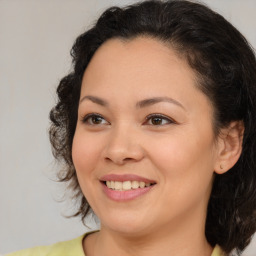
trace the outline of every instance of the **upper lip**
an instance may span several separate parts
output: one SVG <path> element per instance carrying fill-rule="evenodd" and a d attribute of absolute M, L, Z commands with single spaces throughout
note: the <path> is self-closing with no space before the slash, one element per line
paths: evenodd
<path fill-rule="evenodd" d="M 132 174 L 125 174 L 121 175 L 117 174 L 107 174 L 109 175 L 105 175 L 100 178 L 101 181 L 118 181 L 122 182 L 127 181 L 139 181 L 147 183 L 156 183 L 156 181 L 140 176 Z"/>

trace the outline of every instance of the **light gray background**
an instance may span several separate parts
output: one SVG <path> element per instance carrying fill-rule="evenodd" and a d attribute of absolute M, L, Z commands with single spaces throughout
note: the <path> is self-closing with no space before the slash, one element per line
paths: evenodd
<path fill-rule="evenodd" d="M 52 180 L 56 169 L 51 153 L 47 135 L 48 122 L 48 113 L 54 102 L 54 91 L 59 81 L 70 69 L 70 61 L 69 52 L 75 38 L 89 26 L 105 8 L 113 4 L 122 4 L 131 3 L 136 1 L 89 0 L 0 0 L 0 252 L 4 253 L 28 247 L 53 243 L 59 241 L 74 238 L 89 230 L 82 225 L 78 219 L 65 219 L 61 214 L 71 212 L 70 204 L 57 203 L 55 199 L 60 199 L 64 188 Z M 205 0 L 204 2 L 223 15 L 237 27 L 248 39 L 252 45 L 256 48 L 256 20 L 255 16 L 256 6 L 256 0 Z M 249 256 L 256 256 L 256 238 L 244 255 Z M 95 227 L 95 223 L 92 221 L 91 227 Z"/>

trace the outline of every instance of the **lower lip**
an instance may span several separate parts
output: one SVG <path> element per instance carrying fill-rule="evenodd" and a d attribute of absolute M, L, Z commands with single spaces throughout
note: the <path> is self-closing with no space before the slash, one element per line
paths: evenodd
<path fill-rule="evenodd" d="M 121 191 L 115 190 L 108 188 L 105 184 L 101 184 L 103 185 L 103 190 L 107 196 L 111 199 L 115 201 L 126 201 L 135 199 L 147 193 L 151 190 L 154 185 L 152 186 L 147 187 L 143 188 L 133 189 L 125 191 Z"/>

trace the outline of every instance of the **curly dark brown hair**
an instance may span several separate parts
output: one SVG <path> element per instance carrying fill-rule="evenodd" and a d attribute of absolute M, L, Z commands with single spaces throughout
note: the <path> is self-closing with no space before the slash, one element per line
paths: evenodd
<path fill-rule="evenodd" d="M 92 28 L 81 35 L 77 38 L 72 48 L 73 71 L 62 79 L 57 89 L 58 101 L 56 105 L 50 112 L 51 127 L 49 132 L 54 156 L 64 162 L 65 168 L 59 172 L 60 181 L 69 181 L 75 197 L 81 206 L 74 216 L 80 215 L 83 221 L 90 209 L 90 207 L 79 186 L 71 154 L 73 137 L 75 132 L 82 77 L 89 62 L 96 51 L 103 43 L 112 38 L 132 39 L 138 36 L 148 36 L 169 44 L 180 54 L 185 57 L 191 68 L 196 72 L 199 82 L 198 87 L 211 101 L 214 107 L 214 131 L 217 136 L 220 129 L 228 125 L 231 121 L 242 120 L 245 127 L 242 154 L 234 167 L 224 174 L 220 175 L 216 174 L 208 206 L 205 232 L 207 240 L 213 246 L 218 243 L 226 253 L 230 253 L 234 248 L 239 255 L 249 243 L 256 229 L 256 91 L 256 62 L 254 52 L 244 37 L 228 22 L 220 15 L 214 12 L 204 5 L 182 0 L 163 1 L 158 0 L 154 1 L 146 1 L 128 6 L 123 8 L 115 7 L 110 8 L 103 13 Z"/>

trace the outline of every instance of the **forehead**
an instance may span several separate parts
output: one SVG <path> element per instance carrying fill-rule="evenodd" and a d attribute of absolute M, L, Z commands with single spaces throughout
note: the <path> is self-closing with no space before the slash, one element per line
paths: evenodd
<path fill-rule="evenodd" d="M 160 64 L 167 64 L 170 60 L 175 61 L 179 64 L 185 65 L 189 70 L 190 68 L 185 59 L 181 57 L 183 55 L 176 53 L 173 47 L 169 44 L 163 42 L 158 39 L 145 36 L 140 36 L 135 38 L 129 39 L 116 38 L 110 39 L 101 45 L 97 50 L 91 60 L 87 68 L 89 68 L 97 61 L 112 61 L 114 64 L 117 60 L 121 64 L 127 64 L 128 61 L 132 62 L 136 61 L 138 65 L 142 62 L 141 69 L 148 63 L 152 68 Z M 104 62 L 101 63 L 104 65 Z"/>
<path fill-rule="evenodd" d="M 191 83 L 196 84 L 196 76 L 193 70 L 189 66 L 186 61 L 177 54 L 172 47 L 159 41 L 159 40 L 147 37 L 138 37 L 136 38 L 127 40 L 123 40 L 118 38 L 109 40 L 102 45 L 95 53 L 86 69 L 84 74 L 83 85 L 90 86 L 92 82 L 98 84 L 105 80 L 106 81 L 105 86 L 116 80 L 116 81 L 120 82 L 121 79 L 123 85 L 127 82 L 139 85 L 144 81 L 148 83 L 148 88 L 151 84 L 160 85 L 164 80 L 168 79 L 170 83 L 179 83 L 179 81 L 172 81 L 182 78 L 178 76 L 182 74 L 184 83 L 191 84 Z M 151 81 L 149 85 L 149 80 Z"/>

